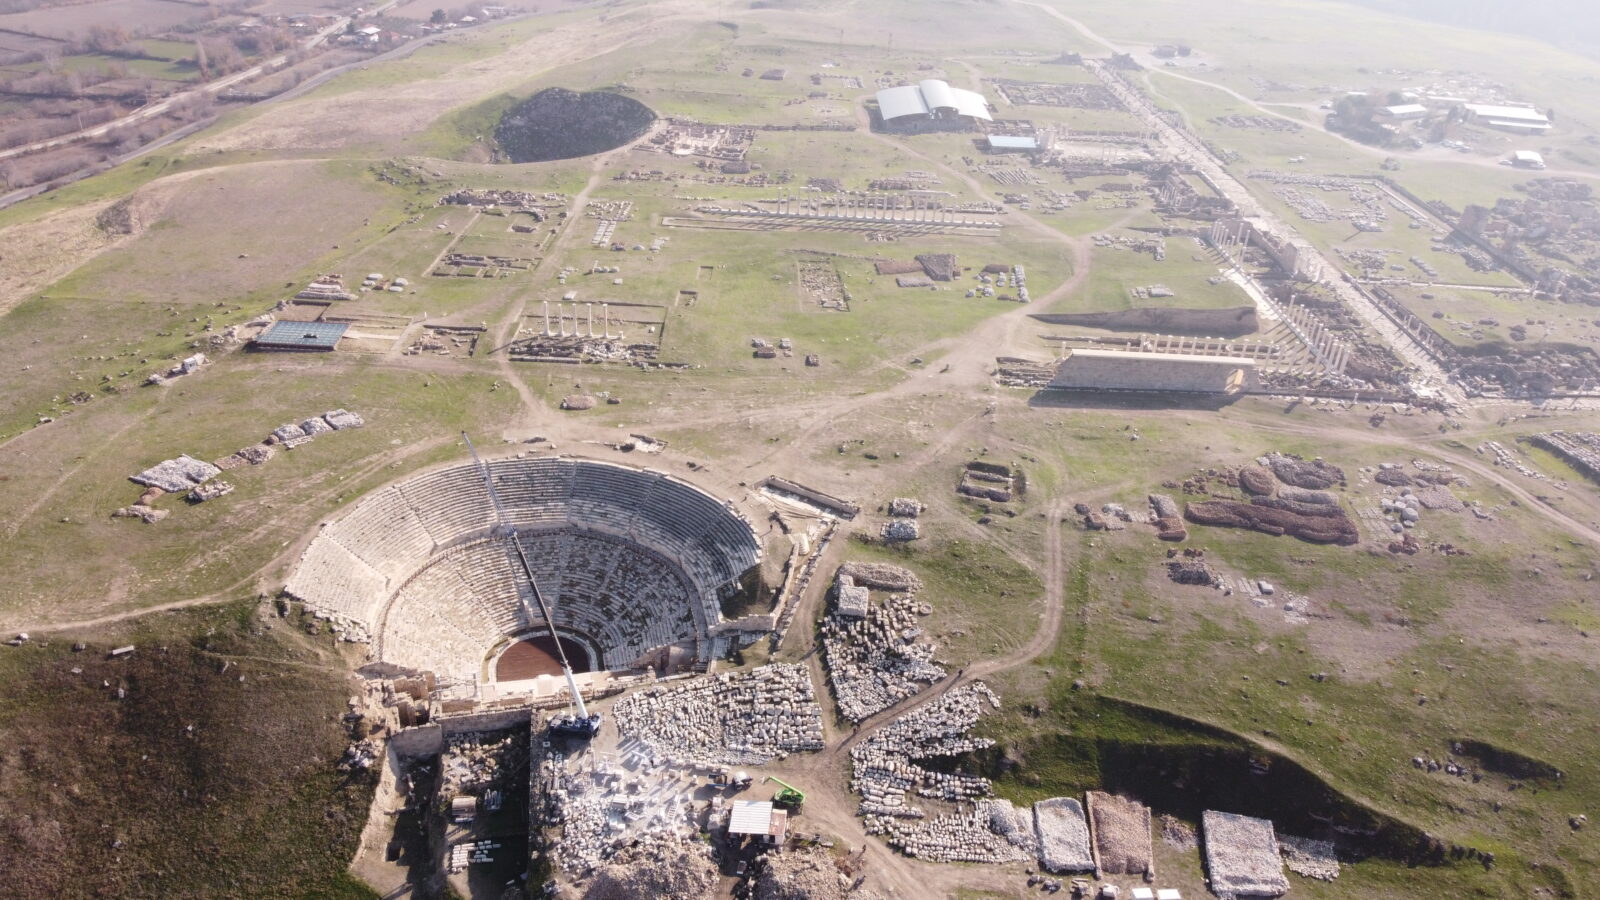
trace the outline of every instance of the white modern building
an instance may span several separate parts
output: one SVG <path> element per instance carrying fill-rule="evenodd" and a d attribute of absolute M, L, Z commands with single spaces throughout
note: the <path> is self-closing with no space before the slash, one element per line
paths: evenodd
<path fill-rule="evenodd" d="M 1465 115 L 1469 121 L 1506 131 L 1528 134 L 1538 134 L 1546 132 L 1552 128 L 1552 124 L 1547 116 L 1530 107 L 1487 105 L 1486 104 L 1464 104 Z"/>
<path fill-rule="evenodd" d="M 987 101 L 977 92 L 952 87 L 942 80 L 928 79 L 915 84 L 889 88 L 878 92 L 876 97 L 880 114 L 885 126 L 894 129 L 921 129 L 930 125 L 972 125 L 976 120 L 993 121 Z"/>

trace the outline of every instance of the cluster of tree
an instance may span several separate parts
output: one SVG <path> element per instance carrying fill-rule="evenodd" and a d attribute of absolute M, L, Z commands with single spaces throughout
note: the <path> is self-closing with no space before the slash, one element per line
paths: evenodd
<path fill-rule="evenodd" d="M 0 163 L 0 185 L 7 190 L 15 190 L 40 184 L 75 173 L 104 162 L 108 155 L 105 151 L 93 150 L 86 148 L 65 148 L 53 152 Z"/>
<path fill-rule="evenodd" d="M 92 107 L 66 116 L 48 116 L 38 115 L 26 118 L 17 117 L 9 119 L 0 129 L 0 148 L 7 148 L 29 144 L 73 133 L 85 127 L 91 127 L 111 121 L 117 117 L 116 106 Z"/>

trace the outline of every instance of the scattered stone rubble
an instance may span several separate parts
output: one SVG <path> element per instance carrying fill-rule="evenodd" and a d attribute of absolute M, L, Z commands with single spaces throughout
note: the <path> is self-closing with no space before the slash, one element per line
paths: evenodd
<path fill-rule="evenodd" d="M 119 508 L 112 513 L 112 517 L 139 518 L 148 524 L 155 524 L 168 516 L 170 511 L 162 509 L 157 509 L 143 503 L 138 503 L 125 507 Z"/>
<path fill-rule="evenodd" d="M 1198 847 L 1198 839 L 1194 828 L 1187 823 L 1171 815 L 1162 815 L 1159 820 L 1162 840 L 1168 845 L 1180 850 L 1191 851 Z"/>
<path fill-rule="evenodd" d="M 195 487 L 187 493 L 186 499 L 194 503 L 200 503 L 215 499 L 230 493 L 234 490 L 234 485 L 226 481 L 216 480 Z"/>
<path fill-rule="evenodd" d="M 503 798 L 507 781 L 515 780 L 527 765 L 526 731 L 511 730 L 503 732 L 465 733 L 450 736 L 441 759 L 440 795 L 447 798 L 469 795 L 481 798 L 486 806 L 497 805 L 494 793 Z"/>
<path fill-rule="evenodd" d="M 197 353 L 185 359 L 181 362 L 162 373 L 153 373 L 147 378 L 146 383 L 152 385 L 158 385 L 163 384 L 172 379 L 193 373 L 209 362 L 204 354 Z"/>
<path fill-rule="evenodd" d="M 972 682 L 956 688 L 882 728 L 851 750 L 853 769 L 851 789 L 862 796 L 860 812 L 867 817 L 868 831 L 881 834 L 893 818 L 924 818 L 925 812 L 907 803 L 906 794 L 914 790 L 920 796 L 947 801 L 976 800 L 990 795 L 990 782 L 982 777 L 935 772 L 920 765 L 915 761 L 940 756 L 953 756 L 993 746 L 993 740 L 968 737 L 967 733 L 982 715 L 985 701 L 997 710 L 1001 700 L 983 682 Z"/>
<path fill-rule="evenodd" d="M 1058 874 L 1093 871 L 1095 867 L 1091 846 L 1088 822 L 1082 805 L 1076 798 L 1058 797 L 1036 802 L 1033 807 L 1034 826 L 1040 866 L 1047 871 Z"/>
<path fill-rule="evenodd" d="M 1222 900 L 1234 900 L 1238 897 L 1275 897 L 1287 892 L 1289 888 L 1272 823 L 1268 820 L 1210 810 L 1205 810 L 1202 815 L 1207 870 L 1212 891 Z"/>
<path fill-rule="evenodd" d="M 613 712 L 620 733 L 643 742 L 659 754 L 695 764 L 761 765 L 798 750 L 823 749 L 821 712 L 805 665 L 776 663 L 744 674 L 724 674 L 695 680 L 678 687 L 649 689 L 632 694 L 617 703 Z"/>
<path fill-rule="evenodd" d="M 834 614 L 823 621 L 819 635 L 839 713 L 851 722 L 860 722 L 942 679 L 947 671 L 932 660 L 937 646 L 919 641 L 923 633 L 917 618 L 931 613 L 931 606 L 918 600 L 914 592 L 889 592 L 880 604 L 871 606 L 866 587 L 858 585 L 842 566 L 837 581 L 838 603 Z M 854 613 L 858 601 L 865 608 L 861 614 Z"/>
<path fill-rule="evenodd" d="M 1323 881 L 1336 881 L 1340 871 L 1340 865 L 1333 842 L 1282 835 L 1278 839 L 1285 866 L 1292 872 L 1301 876 Z"/>
<path fill-rule="evenodd" d="M 667 835 L 647 835 L 610 855 L 608 864 L 598 869 L 583 896 L 584 900 L 698 900 L 715 894 L 719 875 L 708 846 L 700 841 Z"/>

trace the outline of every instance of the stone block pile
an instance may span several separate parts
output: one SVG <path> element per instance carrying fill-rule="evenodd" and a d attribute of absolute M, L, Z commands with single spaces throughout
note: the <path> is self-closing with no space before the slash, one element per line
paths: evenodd
<path fill-rule="evenodd" d="M 282 425 L 272 431 L 264 443 L 277 444 L 292 448 L 313 439 L 319 435 L 352 428 L 364 427 L 364 421 L 359 415 L 339 408 L 317 417 L 311 417 L 299 423 L 290 423 Z"/>
<path fill-rule="evenodd" d="M 874 563 L 852 562 L 842 565 L 838 571 L 841 576 L 848 576 L 857 584 L 868 588 L 887 591 L 914 592 L 921 590 L 921 580 L 909 569 L 885 563 Z"/>
<path fill-rule="evenodd" d="M 218 498 L 231 492 L 235 487 L 225 482 L 212 482 L 220 473 L 245 465 L 258 465 L 272 458 L 276 451 L 274 444 L 292 447 L 307 442 L 319 434 L 364 426 L 360 415 L 338 408 L 298 424 L 287 424 L 276 429 L 262 442 L 210 463 L 184 455 L 164 461 L 129 478 L 132 482 L 148 487 L 137 503 L 115 510 L 114 517 L 138 517 L 151 524 L 169 515 L 168 511 L 153 508 L 150 504 L 164 494 L 184 493 L 190 502 L 199 503 Z"/>
<path fill-rule="evenodd" d="M 1031 828 L 1027 824 L 1027 813 L 1018 810 L 1006 800 L 979 800 L 971 809 L 923 821 L 912 822 L 888 817 L 877 823 L 889 844 L 912 857 L 939 862 L 965 862 L 1000 864 L 1032 860 L 1035 846 Z"/>
<path fill-rule="evenodd" d="M 916 760 L 973 752 L 993 745 L 993 740 L 968 737 L 968 733 L 982 715 L 986 704 L 998 710 L 1001 699 L 982 682 L 972 682 L 956 688 L 882 728 L 851 750 L 853 769 L 851 789 L 862 797 L 859 813 L 868 817 L 868 828 L 883 831 L 891 818 L 924 818 L 925 812 L 907 803 L 908 792 L 943 801 L 971 801 L 990 795 L 990 781 L 980 777 L 936 772 L 919 765 Z"/>
<path fill-rule="evenodd" d="M 913 498 L 896 497 L 891 500 L 888 507 L 889 515 L 898 518 L 917 518 L 925 507 L 920 501 Z"/>
<path fill-rule="evenodd" d="M 921 531 L 918 521 L 911 519 L 893 519 L 882 526 L 881 535 L 884 540 L 890 542 L 905 542 L 920 539 Z"/>
<path fill-rule="evenodd" d="M 762 765 L 798 750 L 819 750 L 823 748 L 821 711 L 805 665 L 776 663 L 747 673 L 718 675 L 671 688 L 654 688 L 632 694 L 617 703 L 612 712 L 621 734 L 641 740 L 658 754 L 682 762 L 705 765 Z"/>
<path fill-rule="evenodd" d="M 220 474 L 221 470 L 212 464 L 183 455 L 174 459 L 166 460 L 129 478 L 134 483 L 149 487 L 155 487 L 167 493 L 182 493 L 200 485 Z"/>
<path fill-rule="evenodd" d="M 1287 892 L 1289 888 L 1272 823 L 1268 820 L 1208 810 L 1201 815 L 1207 868 L 1212 891 L 1223 900 L 1233 900 L 1237 897 L 1274 897 Z"/>
<path fill-rule="evenodd" d="M 943 679 L 947 671 L 933 660 L 937 646 L 923 641 L 918 619 L 932 612 L 931 606 L 918 600 L 914 592 L 889 592 L 878 606 L 860 598 L 864 611 L 856 613 L 857 593 L 866 594 L 868 589 L 858 585 L 842 566 L 838 575 L 837 603 L 834 614 L 824 620 L 819 633 L 833 691 L 841 715 L 857 723 Z"/>

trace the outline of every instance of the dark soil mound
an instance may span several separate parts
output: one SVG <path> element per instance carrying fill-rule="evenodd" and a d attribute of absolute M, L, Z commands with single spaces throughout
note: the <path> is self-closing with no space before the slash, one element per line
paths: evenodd
<path fill-rule="evenodd" d="M 495 138 L 502 151 L 513 162 L 520 163 L 567 159 L 600 153 L 626 144 L 642 136 L 656 117 L 654 112 L 636 100 L 616 94 L 601 92 L 579 93 L 560 88 L 548 88 L 519 103 L 504 114 L 495 130 Z"/>
<path fill-rule="evenodd" d="M 1288 534 L 1307 542 L 1351 545 L 1359 542 L 1359 534 L 1355 525 L 1340 508 L 1258 497 L 1250 504 L 1231 501 L 1210 501 L 1187 504 L 1184 517 L 1195 524 L 1228 527 L 1245 528 L 1272 535 Z"/>
<path fill-rule="evenodd" d="M 1261 468 L 1244 467 L 1239 473 L 1239 485 L 1250 494 L 1268 496 L 1272 495 L 1277 487 L 1271 472 Z"/>

